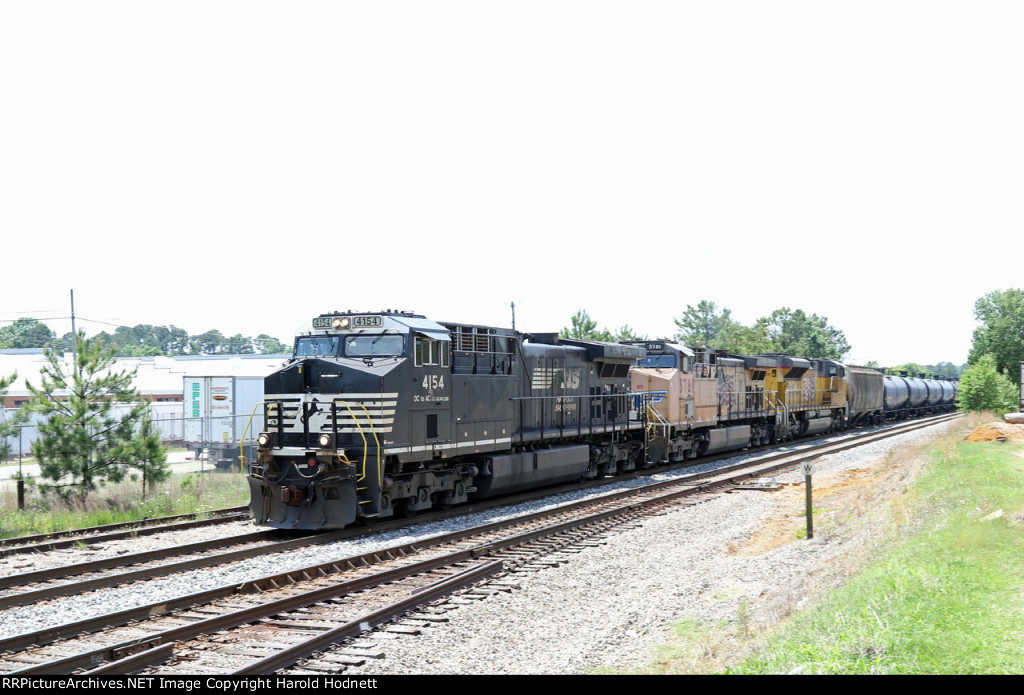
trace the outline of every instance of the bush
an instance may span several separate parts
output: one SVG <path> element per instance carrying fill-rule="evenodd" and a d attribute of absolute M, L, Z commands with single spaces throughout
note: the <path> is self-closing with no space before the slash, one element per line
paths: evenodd
<path fill-rule="evenodd" d="M 963 373 L 959 383 L 959 393 L 960 409 L 966 411 L 992 410 L 1001 414 L 1018 411 L 1018 395 L 1017 388 L 1009 377 L 997 370 L 994 358 L 987 354 L 981 357 Z"/>

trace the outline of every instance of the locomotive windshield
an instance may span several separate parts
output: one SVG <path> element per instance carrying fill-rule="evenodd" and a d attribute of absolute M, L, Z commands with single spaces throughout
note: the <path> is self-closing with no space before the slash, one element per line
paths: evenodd
<path fill-rule="evenodd" d="M 366 335 L 350 336 L 345 339 L 344 350 L 344 355 L 348 357 L 394 356 L 401 356 L 404 351 L 404 337 L 400 335 L 382 335 Z"/>
<path fill-rule="evenodd" d="M 646 356 L 637 362 L 637 366 L 651 368 L 675 368 L 677 365 L 676 356 L 673 354 L 655 354 Z"/>
<path fill-rule="evenodd" d="M 375 357 L 384 356 L 401 356 L 404 352 L 404 337 L 400 335 L 356 335 L 345 337 L 343 342 L 340 336 L 324 336 L 300 337 L 296 340 L 294 357 L 319 356 Z"/>
<path fill-rule="evenodd" d="M 294 357 L 317 356 L 325 355 L 330 356 L 336 356 L 338 351 L 339 341 L 337 337 L 301 337 L 296 340 Z"/>

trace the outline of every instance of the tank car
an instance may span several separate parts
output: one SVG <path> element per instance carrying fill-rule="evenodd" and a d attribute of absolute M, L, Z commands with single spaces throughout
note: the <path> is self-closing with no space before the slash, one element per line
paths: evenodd
<path fill-rule="evenodd" d="M 253 517 L 258 524 L 291 529 L 338 529 L 356 522 L 530 488 L 629 469 L 646 462 L 643 418 L 629 396 L 629 367 L 645 353 L 637 346 L 560 339 L 554 334 L 528 336 L 511 329 L 431 321 L 422 315 L 388 310 L 374 313 L 336 312 L 315 316 L 296 337 L 292 359 L 265 379 L 264 430 L 258 437 L 258 452 L 248 472 Z"/>
<path fill-rule="evenodd" d="M 950 412 L 956 409 L 958 388 L 957 383 L 947 380 L 908 376 L 905 372 L 898 375 L 884 375 L 884 418 L 900 420 L 907 418 L 943 412 Z"/>
<path fill-rule="evenodd" d="M 910 397 L 910 384 L 904 379 L 898 376 L 884 375 L 884 407 L 887 418 L 895 418 L 897 413 L 902 412 L 906 407 Z"/>

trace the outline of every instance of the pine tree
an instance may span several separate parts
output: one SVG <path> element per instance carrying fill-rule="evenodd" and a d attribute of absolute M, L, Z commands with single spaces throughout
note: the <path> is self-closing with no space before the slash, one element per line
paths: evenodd
<path fill-rule="evenodd" d="M 166 461 L 166 450 L 161 442 L 160 433 L 154 424 L 151 413 L 147 408 L 140 421 L 137 434 L 132 442 L 132 456 L 131 467 L 141 472 L 142 480 L 142 497 L 146 497 L 153 484 L 165 480 L 170 476 L 171 470 L 169 465 Z"/>
<path fill-rule="evenodd" d="M 0 460 L 6 459 L 11 453 L 12 445 L 9 438 L 17 435 L 18 426 L 25 419 L 22 410 L 15 411 L 14 417 L 7 417 L 5 412 L 0 411 L 0 415 L 3 419 L 0 422 Z M 16 380 L 18 374 L 14 373 L 7 377 L 0 377 L 0 403 L 2 403 L 8 386 Z"/>
<path fill-rule="evenodd" d="M 38 388 L 27 382 L 26 386 L 33 395 L 27 408 L 43 417 L 39 425 L 39 436 L 32 446 L 33 453 L 39 462 L 42 477 L 54 482 L 41 488 L 54 490 L 67 500 L 74 493 L 82 502 L 87 494 L 105 481 L 120 482 L 137 460 L 136 428 L 150 408 L 133 387 L 134 371 L 112 371 L 115 359 L 113 349 L 104 349 L 102 341 L 85 339 L 83 332 L 76 336 L 77 350 L 69 364 L 54 350 L 46 350 L 46 365 L 41 369 L 42 383 Z"/>
<path fill-rule="evenodd" d="M 559 333 L 559 337 L 582 340 L 601 341 L 612 341 L 614 336 L 606 329 L 598 330 L 596 321 L 584 310 L 580 309 L 571 316 L 571 326 L 563 327 Z"/>
<path fill-rule="evenodd" d="M 673 319 L 677 328 L 676 339 L 686 345 L 703 346 L 716 348 L 725 347 L 717 342 L 717 338 L 730 324 L 734 323 L 730 316 L 731 310 L 724 308 L 720 313 L 715 303 L 707 300 L 701 300 L 696 307 L 688 304 L 682 317 Z"/>

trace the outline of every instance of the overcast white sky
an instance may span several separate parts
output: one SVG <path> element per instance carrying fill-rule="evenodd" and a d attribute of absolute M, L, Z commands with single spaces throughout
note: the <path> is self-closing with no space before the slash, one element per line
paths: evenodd
<path fill-rule="evenodd" d="M 747 324 L 783 305 L 826 316 L 853 344 L 849 362 L 964 362 L 970 347 L 974 300 L 993 290 L 1024 286 L 1021 270 L 1024 178 L 1024 4 L 1017 2 L 530 2 L 187 2 L 5 2 L 0 5 L 0 221 L 3 277 L 0 320 L 68 316 L 72 287 L 79 317 L 117 324 L 173 324 L 192 332 L 269 333 L 288 342 L 297 325 L 326 310 L 403 308 L 437 319 L 508 326 L 514 300 L 518 329 L 555 332 L 581 307 L 611 329 L 626 324 L 651 336 L 670 335 L 685 306 L 709 298 Z M 63 319 L 50 324 L 60 335 L 71 328 Z M 91 334 L 111 327 L 82 322 Z"/>

